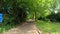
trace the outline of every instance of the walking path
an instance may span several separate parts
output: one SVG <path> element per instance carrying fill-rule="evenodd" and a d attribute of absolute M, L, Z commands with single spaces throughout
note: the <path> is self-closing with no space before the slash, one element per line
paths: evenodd
<path fill-rule="evenodd" d="M 7 32 L 2 33 L 4 34 L 40 34 L 36 27 L 34 22 L 32 21 L 28 22 L 27 22 L 17 27 L 7 31 Z"/>

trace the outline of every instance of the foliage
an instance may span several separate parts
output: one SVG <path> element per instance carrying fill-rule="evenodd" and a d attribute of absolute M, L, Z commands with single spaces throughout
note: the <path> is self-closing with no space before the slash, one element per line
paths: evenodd
<path fill-rule="evenodd" d="M 38 1 L 37 0 L 26 0 L 26 1 L 25 0 L 21 0 L 21 1 L 17 0 L 18 3 L 22 3 L 20 4 L 20 8 L 21 6 L 25 6 L 29 8 L 29 11 L 28 10 L 29 14 L 32 14 L 32 15 L 35 14 L 36 17 L 37 19 L 38 17 L 43 16 L 43 17 L 46 16 L 50 14 L 50 9 L 49 8 L 51 7 L 51 5 L 53 5 L 55 1 L 55 0 L 38 0 Z M 36 14 L 35 13 L 36 13 Z"/>
<path fill-rule="evenodd" d="M 18 0 L 0 0 L 0 13 L 3 13 L 3 21 L 0 25 L 0 31 L 1 29 L 0 33 L 2 30 L 2 32 L 7 30 L 25 21 L 26 21 L 27 13 L 27 8 L 26 10 L 27 7 L 23 5 L 24 6 L 19 5 L 21 4 L 16 1 Z M 20 6 L 21 6 L 21 7 L 20 8 Z M 7 29 L 7 27 L 8 27 L 8 28 Z"/>
<path fill-rule="evenodd" d="M 20 5 L 20 3 L 17 2 L 17 0 L 0 0 L 1 2 L 0 4 L 2 6 L 0 8 L 1 11 L 0 12 L 2 12 L 3 14 L 7 14 L 9 18 L 10 17 L 10 18 L 14 18 L 14 20 L 18 22 L 18 21 L 24 21 L 26 18 L 27 15 L 26 15 L 27 14 L 26 11 L 28 10 L 26 9 L 27 7 L 25 6 L 24 5 L 22 6 Z M 21 20 L 21 19 L 23 19 Z M 17 20 L 19 20 L 17 21 Z M 21 7 L 20 6 L 21 6 Z"/>
<path fill-rule="evenodd" d="M 56 14 L 53 14 L 54 11 L 58 9 L 56 9 L 57 5 L 55 4 L 57 4 L 56 0 L 0 0 L 0 12 L 4 14 L 3 17 L 4 21 L 3 19 L 3 24 L 6 24 L 4 25 L 9 24 L 13 24 L 11 23 L 15 24 L 19 23 L 18 24 L 24 21 L 26 21 L 27 18 L 34 18 L 34 17 L 38 19 L 39 18 L 43 20 L 45 20 L 47 16 L 48 19 L 55 18 L 53 20 L 57 19 L 55 20 L 59 21 L 60 15 L 59 16 L 60 13 Z M 60 2 L 60 1 L 59 0 L 59 2 Z M 59 11 L 60 11 L 60 10 L 59 9 Z"/>
<path fill-rule="evenodd" d="M 21 14 L 21 12 L 24 12 L 25 11 L 26 14 L 28 12 L 28 14 L 31 14 L 34 15 L 34 16 L 31 16 L 34 17 L 35 16 L 35 18 L 39 18 L 40 16 L 45 17 L 51 13 L 49 8 L 53 8 L 54 9 L 55 6 L 56 5 L 55 0 L 39 0 L 37 1 L 37 0 L 31 0 L 29 1 L 29 0 L 27 0 L 25 1 L 25 0 L 5 0 L 3 1 L 3 0 L 1 0 L 1 3 L 0 4 L 3 4 L 1 8 L 8 9 L 6 11 L 5 10 L 3 12 L 5 11 L 7 13 L 14 16 L 16 18 L 19 12 Z M 19 19 L 17 18 L 17 19 Z M 54 3 L 55 3 L 55 4 Z M 7 12 L 6 11 L 7 11 Z M 35 15 L 34 14 L 35 14 Z"/>
<path fill-rule="evenodd" d="M 45 18 L 51 19 L 49 20 L 52 21 L 56 21 L 60 22 L 60 13 L 56 13 L 55 15 L 55 13 L 51 13 L 50 15 Z"/>

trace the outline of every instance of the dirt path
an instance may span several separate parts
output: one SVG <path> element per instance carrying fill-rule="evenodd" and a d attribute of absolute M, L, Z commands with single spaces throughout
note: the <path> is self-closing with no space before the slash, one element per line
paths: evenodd
<path fill-rule="evenodd" d="M 32 21 L 25 23 L 20 26 L 17 27 L 10 30 L 7 31 L 9 32 L 5 32 L 2 34 L 39 34 L 35 25 Z"/>

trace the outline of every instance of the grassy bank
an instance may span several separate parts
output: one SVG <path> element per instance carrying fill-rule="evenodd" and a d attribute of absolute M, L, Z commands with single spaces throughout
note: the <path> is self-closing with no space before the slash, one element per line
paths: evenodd
<path fill-rule="evenodd" d="M 40 20 L 39 22 L 39 19 L 36 23 L 37 28 L 44 32 L 50 32 L 48 33 L 55 32 L 57 34 L 59 34 L 60 30 L 60 23 L 56 22 L 44 21 Z"/>

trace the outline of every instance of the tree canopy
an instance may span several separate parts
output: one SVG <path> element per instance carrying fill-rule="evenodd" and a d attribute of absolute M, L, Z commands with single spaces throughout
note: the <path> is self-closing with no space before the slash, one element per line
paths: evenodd
<path fill-rule="evenodd" d="M 34 14 L 35 13 L 36 18 L 39 18 L 40 16 L 45 17 L 46 17 L 46 16 L 51 14 L 52 11 L 53 13 L 56 9 L 56 8 L 59 4 L 57 3 L 60 3 L 59 0 L 58 1 L 56 0 L 0 0 L 0 12 L 4 12 L 5 14 L 5 12 L 13 16 L 13 14 L 16 18 L 19 12 L 19 15 L 22 11 L 27 13 L 28 14 Z M 1 11 L 1 9 L 2 9 L 2 10 Z"/>

